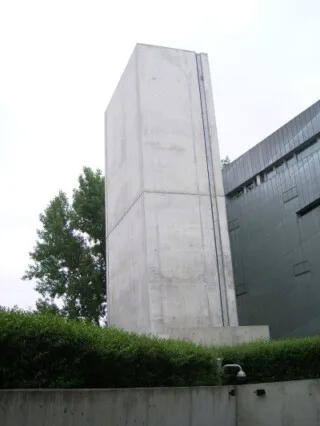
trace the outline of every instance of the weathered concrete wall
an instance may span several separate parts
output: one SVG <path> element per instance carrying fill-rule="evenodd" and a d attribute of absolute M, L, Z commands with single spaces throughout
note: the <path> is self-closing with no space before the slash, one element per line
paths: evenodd
<path fill-rule="evenodd" d="M 252 332 L 239 328 L 217 330 L 217 327 L 238 327 L 238 321 L 226 211 L 209 67 L 207 55 L 188 51 L 138 44 L 134 51 L 105 113 L 107 261 L 108 323 L 115 327 L 139 333 L 150 333 L 163 338 L 174 337 L 210 344 L 231 343 L 269 336 L 268 327 L 255 328 Z"/>
<path fill-rule="evenodd" d="M 0 390 L 0 426 L 7 426 L 110 426 L 250 426 L 320 426 L 320 380 L 306 380 L 278 383 L 237 386 L 235 397 L 228 393 L 236 387 L 161 388 L 141 389 L 86 390 Z M 257 396 L 257 389 L 265 390 L 265 396 Z"/>
<path fill-rule="evenodd" d="M 168 337 L 172 339 L 184 340 L 199 344 L 206 346 L 215 346 L 218 341 L 220 346 L 229 346 L 247 342 L 262 340 L 269 340 L 270 336 L 269 327 L 265 326 L 240 326 L 238 327 L 218 327 L 186 328 L 182 327 L 178 329 L 176 328 L 172 328 L 168 330 Z"/>
<path fill-rule="evenodd" d="M 0 426 L 136 426 L 235 426 L 235 398 L 228 395 L 228 391 L 232 388 L 205 388 L 128 389 L 114 390 L 42 390 L 0 391 Z"/>
<path fill-rule="evenodd" d="M 320 380 L 306 380 L 304 381 L 298 381 L 251 385 L 241 386 L 237 387 L 237 426 L 315 426 L 320 425 Z M 266 393 L 265 396 L 257 396 L 256 389 L 264 389 Z"/>
<path fill-rule="evenodd" d="M 237 326 L 238 322 L 225 204 L 208 60 L 206 55 L 188 51 L 139 44 L 135 49 L 123 74 L 105 114 L 107 232 L 108 306 L 109 323 L 114 326 L 139 333 L 150 333 L 164 337 L 169 337 L 171 328 L 193 327 L 199 330 L 203 327 Z"/>

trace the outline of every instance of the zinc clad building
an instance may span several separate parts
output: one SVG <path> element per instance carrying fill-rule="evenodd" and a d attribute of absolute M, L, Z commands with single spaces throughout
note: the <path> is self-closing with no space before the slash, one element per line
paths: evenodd
<path fill-rule="evenodd" d="M 227 211 L 240 325 L 269 324 L 272 338 L 295 336 L 303 336 L 320 334 L 320 100 L 233 162 L 223 170 L 224 187 L 227 198 Z"/>

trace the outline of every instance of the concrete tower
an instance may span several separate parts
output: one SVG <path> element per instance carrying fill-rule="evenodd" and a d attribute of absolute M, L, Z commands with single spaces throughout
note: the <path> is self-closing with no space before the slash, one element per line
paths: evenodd
<path fill-rule="evenodd" d="M 209 67 L 207 55 L 186 51 L 138 44 L 133 53 L 105 113 L 107 244 L 107 283 L 109 324 L 130 331 L 191 340 L 206 343 L 230 343 L 268 336 L 268 327 L 238 327 L 238 320 L 221 169 Z"/>

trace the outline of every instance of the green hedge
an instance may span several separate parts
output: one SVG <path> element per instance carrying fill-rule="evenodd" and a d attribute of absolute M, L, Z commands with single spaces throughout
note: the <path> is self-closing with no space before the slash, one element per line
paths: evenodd
<path fill-rule="evenodd" d="M 274 340 L 267 342 L 257 342 L 231 347 L 219 349 L 220 356 L 223 358 L 223 363 L 237 363 L 241 365 L 247 376 L 247 383 L 257 383 L 320 378 L 320 336 L 314 337 L 283 340 Z"/>
<path fill-rule="evenodd" d="M 217 382 L 218 375 L 214 352 L 185 342 L 164 341 L 122 332 L 112 329 L 101 329 L 97 326 L 66 321 L 57 316 L 14 312 L 0 312 L 0 388 L 100 388 L 168 386 L 210 385 Z"/>
<path fill-rule="evenodd" d="M 240 363 L 247 375 L 248 381 L 253 383 L 315 378 L 320 378 L 320 337 L 282 341 L 261 342 L 226 348 L 205 348 L 189 343 L 156 339 L 118 331 L 113 329 L 101 329 L 96 326 L 66 321 L 59 316 L 0 311 L 0 388 L 95 388 L 216 385 L 220 383 L 216 359 L 222 357 L 224 363 Z M 223 377 L 223 383 L 234 383 L 234 377 Z"/>

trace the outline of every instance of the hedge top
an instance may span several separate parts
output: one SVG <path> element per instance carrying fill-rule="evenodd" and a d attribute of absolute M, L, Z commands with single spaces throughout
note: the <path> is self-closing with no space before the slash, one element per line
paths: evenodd
<path fill-rule="evenodd" d="M 24 312 L 0 311 L 0 388 L 104 388 L 127 387 L 184 386 L 216 385 L 220 384 L 217 362 L 217 357 L 222 357 L 225 363 L 241 363 L 249 382 L 262 382 L 316 378 L 320 378 L 320 337 L 281 341 L 260 342 L 225 348 L 207 348 L 181 341 L 163 340 L 145 336 L 139 336 L 110 328 L 103 329 L 91 324 L 67 321 L 57 315 L 22 313 Z M 228 382 L 228 378 L 224 378 L 224 382 Z"/>

